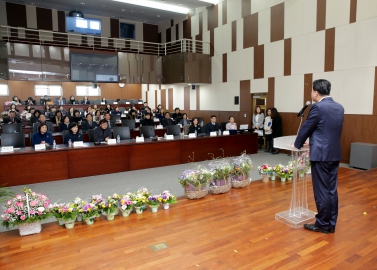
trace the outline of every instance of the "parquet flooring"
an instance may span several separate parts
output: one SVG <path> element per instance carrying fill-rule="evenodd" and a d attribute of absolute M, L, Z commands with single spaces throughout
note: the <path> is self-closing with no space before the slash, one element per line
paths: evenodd
<path fill-rule="evenodd" d="M 339 219 L 335 234 L 313 233 L 302 228 L 294 229 L 274 219 L 274 214 L 289 209 L 292 186 L 290 182 L 283 183 L 279 181 L 266 183 L 259 181 L 252 182 L 249 187 L 242 189 L 232 189 L 229 193 L 220 195 L 208 195 L 205 199 L 195 200 L 179 199 L 179 203 L 166 210 L 161 209 L 155 214 L 149 210 L 140 215 L 132 214 L 127 218 L 118 217 L 113 221 L 101 220 L 97 219 L 93 225 L 76 224 L 74 229 L 68 230 L 54 223 L 44 224 L 41 234 L 20 237 L 17 230 L 0 234 L 0 269 L 175 269 L 362 269 L 377 269 L 377 169 L 363 172 L 340 167 L 339 180 Z M 316 211 L 310 184 L 308 191 L 309 209 Z M 169 247 L 159 251 L 154 251 L 149 247 L 163 242 Z"/>

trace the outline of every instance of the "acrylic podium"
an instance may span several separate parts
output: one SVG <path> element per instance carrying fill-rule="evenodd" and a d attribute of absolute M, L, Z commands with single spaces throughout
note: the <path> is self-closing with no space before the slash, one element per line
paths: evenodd
<path fill-rule="evenodd" d="M 274 138 L 274 148 L 277 148 L 286 150 L 290 150 L 292 154 L 292 159 L 294 166 L 293 180 L 292 191 L 292 195 L 289 210 L 284 211 L 276 214 L 275 219 L 295 228 L 303 227 L 303 224 L 308 223 L 314 219 L 317 213 L 312 211 L 308 209 L 307 196 L 307 174 L 299 175 L 297 163 L 298 158 L 302 156 L 308 149 L 304 150 L 299 150 L 295 148 L 290 146 L 295 140 L 297 136 L 283 136 L 285 137 Z"/>

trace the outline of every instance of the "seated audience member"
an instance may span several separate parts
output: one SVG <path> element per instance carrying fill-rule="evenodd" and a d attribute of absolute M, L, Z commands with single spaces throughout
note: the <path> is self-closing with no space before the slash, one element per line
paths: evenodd
<path fill-rule="evenodd" d="M 63 122 L 63 118 L 62 114 L 60 110 L 57 110 L 55 114 L 56 115 L 50 118 L 51 122 L 57 125 L 62 122 Z"/>
<path fill-rule="evenodd" d="M 31 117 L 30 118 L 30 126 L 34 126 L 32 125 L 37 122 L 39 117 L 39 115 L 42 113 L 38 110 L 35 110 Z"/>
<path fill-rule="evenodd" d="M 78 133 L 79 127 L 78 129 L 78 124 L 74 122 L 72 122 L 69 126 L 68 131 L 69 129 L 69 133 L 64 137 L 64 144 L 68 144 L 68 143 L 70 139 L 72 143 L 76 141 L 83 141 L 83 136 L 79 131 Z"/>
<path fill-rule="evenodd" d="M 146 108 L 148 107 L 148 103 L 146 102 L 144 102 L 144 104 L 140 109 L 140 113 L 141 111 L 142 116 L 144 116 L 146 112 Z"/>
<path fill-rule="evenodd" d="M 64 130 L 68 130 L 68 129 L 70 122 L 70 118 L 66 115 L 65 117 L 64 115 L 62 122 L 58 124 L 58 131 L 61 132 Z"/>
<path fill-rule="evenodd" d="M 143 126 L 154 126 L 154 122 L 152 118 L 151 120 L 151 114 L 149 113 L 145 113 L 144 119 L 140 121 L 140 124 Z"/>
<path fill-rule="evenodd" d="M 180 119 L 179 124 L 183 125 L 181 126 L 190 125 L 190 121 L 188 120 L 187 115 L 188 114 L 184 113 L 182 115 L 182 119 Z"/>
<path fill-rule="evenodd" d="M 104 109 L 105 112 L 107 113 L 111 113 L 112 109 L 110 104 L 107 104 L 105 108 Z"/>
<path fill-rule="evenodd" d="M 203 132 L 202 128 L 199 124 L 199 122 L 197 117 L 194 117 L 192 121 L 192 125 L 191 123 L 189 130 L 189 133 L 195 133 L 195 130 L 197 134 L 199 134 Z"/>
<path fill-rule="evenodd" d="M 30 122 L 30 118 L 34 115 L 35 109 L 36 108 L 31 107 L 30 109 L 30 113 L 26 114 L 25 118 L 26 116 L 26 120 L 29 120 Z"/>
<path fill-rule="evenodd" d="M 46 95 L 44 95 L 43 99 L 42 97 L 40 102 L 42 103 L 39 105 L 45 105 L 49 102 L 51 102 L 51 98 Z"/>
<path fill-rule="evenodd" d="M 21 114 L 22 117 L 26 117 L 29 113 L 30 114 L 31 105 L 26 105 L 25 108 Z M 30 116 L 29 117 L 30 119 Z"/>
<path fill-rule="evenodd" d="M 55 106 L 52 106 L 51 108 L 50 115 L 49 113 L 50 118 L 54 117 L 56 113 L 56 111 L 57 111 Z"/>
<path fill-rule="evenodd" d="M 82 127 L 82 131 L 84 132 L 88 132 L 89 129 L 93 129 L 97 127 L 98 126 L 96 122 L 93 121 L 93 116 L 91 114 L 87 114 L 86 116 L 86 120 L 88 121 L 83 121 L 81 125 Z"/>
<path fill-rule="evenodd" d="M 160 114 L 161 108 L 162 110 L 162 105 L 160 104 L 159 103 L 156 110 L 156 114 Z"/>
<path fill-rule="evenodd" d="M 72 94 L 69 99 L 68 104 L 78 104 L 78 100 L 77 102 L 75 98 Z"/>
<path fill-rule="evenodd" d="M 22 102 L 18 97 L 19 96 L 13 96 L 12 101 L 13 104 L 18 105 L 23 105 Z"/>
<path fill-rule="evenodd" d="M 3 122 L 5 124 L 13 124 L 22 123 L 22 121 L 17 117 L 16 116 L 16 112 L 14 111 L 10 111 L 8 117 L 4 117 Z"/>
<path fill-rule="evenodd" d="M 101 104 L 107 104 L 106 98 L 104 96 L 101 100 Z"/>
<path fill-rule="evenodd" d="M 181 113 L 179 108 L 177 108 L 179 107 L 175 108 L 175 112 L 171 115 L 171 118 L 175 120 L 176 123 L 179 123 L 183 116 L 182 113 Z"/>
<path fill-rule="evenodd" d="M 46 104 L 42 112 L 48 119 L 50 116 L 50 114 L 51 110 L 49 105 L 47 104 Z"/>
<path fill-rule="evenodd" d="M 111 111 L 111 114 L 117 115 L 121 115 L 122 113 L 119 108 L 118 106 L 116 107 L 115 108 L 115 109 Z"/>
<path fill-rule="evenodd" d="M 82 117 L 80 113 L 80 111 L 76 110 L 74 111 L 74 115 L 75 116 L 71 117 L 71 122 L 75 122 L 77 123 L 81 121 L 82 121 Z"/>
<path fill-rule="evenodd" d="M 107 142 L 111 137 L 111 130 L 108 126 L 106 119 L 102 119 L 98 127 L 94 129 L 94 141 L 97 142 Z"/>
<path fill-rule="evenodd" d="M 93 104 L 92 109 L 94 112 L 98 110 L 98 108 L 97 104 Z"/>
<path fill-rule="evenodd" d="M 206 134 L 210 134 L 210 132 L 216 131 L 220 130 L 220 126 L 217 122 L 216 124 L 216 116 L 214 115 L 211 116 L 211 121 L 205 125 L 204 130 L 204 131 Z"/>
<path fill-rule="evenodd" d="M 64 117 L 66 115 L 69 113 L 63 108 L 65 107 L 61 106 L 60 106 L 59 109 Z"/>
<path fill-rule="evenodd" d="M 8 113 L 12 111 L 15 111 L 17 115 L 18 113 L 19 115 L 19 110 L 17 108 L 15 104 L 11 104 L 9 109 L 8 112 Z"/>
<path fill-rule="evenodd" d="M 66 103 L 66 102 L 61 95 L 55 102 L 56 105 L 65 105 Z"/>
<path fill-rule="evenodd" d="M 53 126 L 51 122 L 47 122 L 46 120 L 46 116 L 44 114 L 40 114 L 38 120 L 38 122 L 37 123 L 33 125 L 33 132 L 37 132 L 38 130 L 38 126 L 39 128 L 40 124 L 46 124 L 48 128 L 49 133 L 50 132 L 53 132 L 54 130 Z"/>
<path fill-rule="evenodd" d="M 35 105 L 36 102 L 35 101 L 32 97 L 28 97 L 28 98 L 25 102 L 25 104 Z"/>
<path fill-rule="evenodd" d="M 115 121 L 111 121 L 110 119 L 110 115 L 109 113 L 105 113 L 104 116 L 104 120 L 106 120 L 109 128 L 111 129 L 115 127 Z"/>
<path fill-rule="evenodd" d="M 161 123 L 163 126 L 164 127 L 170 126 L 171 125 L 175 125 L 173 121 L 170 117 L 170 113 L 168 112 L 165 113 L 165 118 L 161 119 Z"/>
<path fill-rule="evenodd" d="M 99 109 L 101 114 L 103 115 L 105 112 L 104 107 L 100 107 Z"/>
<path fill-rule="evenodd" d="M 232 116 L 230 116 L 229 119 L 229 123 L 226 124 L 226 130 L 237 130 L 237 125 L 234 121 L 234 117 Z"/>
<path fill-rule="evenodd" d="M 164 118 L 165 118 L 165 112 L 163 108 L 162 108 L 158 111 L 160 112 L 156 114 L 156 117 L 160 119 L 160 120 Z"/>
<path fill-rule="evenodd" d="M 93 121 L 96 121 L 97 123 L 98 124 L 100 120 L 104 119 L 103 118 L 103 116 L 100 111 L 101 110 L 97 110 L 96 109 L 95 114 L 93 118 Z"/>
<path fill-rule="evenodd" d="M 90 104 L 90 100 L 86 97 L 88 96 L 83 96 L 85 97 L 81 100 L 81 104 L 85 104 L 89 105 Z"/>
<path fill-rule="evenodd" d="M 136 112 L 134 110 L 130 110 L 128 113 L 128 117 L 126 118 L 133 120 L 137 119 Z"/>
<path fill-rule="evenodd" d="M 46 144 L 51 145 L 53 144 L 53 140 L 52 135 L 50 132 L 47 132 L 48 128 L 46 124 L 44 123 L 43 123 L 38 126 L 38 132 L 35 133 L 32 138 L 32 146 L 34 146 L 38 144 Z"/>
<path fill-rule="evenodd" d="M 91 106 L 88 106 L 86 111 L 84 112 L 85 116 L 85 118 L 87 114 L 91 114 L 93 116 L 95 111 L 93 110 Z"/>

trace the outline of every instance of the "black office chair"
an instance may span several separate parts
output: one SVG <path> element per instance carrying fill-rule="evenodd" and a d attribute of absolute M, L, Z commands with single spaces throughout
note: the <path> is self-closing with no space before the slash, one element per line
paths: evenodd
<path fill-rule="evenodd" d="M 118 127 L 114 127 L 113 132 L 114 138 L 117 138 L 118 134 L 120 136 L 120 140 L 126 140 L 130 139 L 130 130 L 128 126 L 122 126 Z"/>
<path fill-rule="evenodd" d="M 155 137 L 155 131 L 154 126 L 141 126 L 140 129 L 140 135 L 142 135 L 145 137 L 143 138 L 148 138 Z"/>
<path fill-rule="evenodd" d="M 203 117 L 197 117 L 198 119 L 198 125 L 199 123 L 199 126 L 202 121 L 204 126 L 204 121 Z"/>
<path fill-rule="evenodd" d="M 135 128 L 135 120 L 129 119 L 122 119 L 121 122 L 122 122 L 122 126 L 128 126 L 130 130 L 134 130 Z"/>
<path fill-rule="evenodd" d="M 69 134 L 69 130 L 64 130 L 60 133 L 62 133 L 62 140 L 64 144 L 64 139 L 67 134 Z"/>
<path fill-rule="evenodd" d="M 220 126 L 221 128 L 222 133 L 225 129 L 226 131 L 226 124 L 229 122 L 221 122 Z"/>
<path fill-rule="evenodd" d="M 3 133 L 1 136 L 1 146 L 12 146 L 16 148 L 23 147 L 25 147 L 25 134 L 21 132 L 22 133 Z"/>
<path fill-rule="evenodd" d="M 110 114 L 110 121 L 114 121 L 115 122 L 121 119 L 121 115 L 114 114 Z"/>
<path fill-rule="evenodd" d="M 107 102 L 107 104 L 113 104 L 115 101 L 116 100 L 108 99 Z"/>
<path fill-rule="evenodd" d="M 169 125 L 171 126 L 167 126 L 167 135 L 179 136 L 181 131 L 180 126 L 178 125 Z"/>
<path fill-rule="evenodd" d="M 96 105 L 100 105 L 101 104 L 101 100 L 95 99 L 96 100 L 92 100 L 91 104 Z"/>
<path fill-rule="evenodd" d="M 22 124 L 20 123 L 16 123 L 18 124 L 3 124 L 2 127 L 2 133 L 18 133 L 22 132 Z"/>
<path fill-rule="evenodd" d="M 90 129 L 89 128 L 88 133 L 89 142 L 94 142 L 94 129 Z"/>

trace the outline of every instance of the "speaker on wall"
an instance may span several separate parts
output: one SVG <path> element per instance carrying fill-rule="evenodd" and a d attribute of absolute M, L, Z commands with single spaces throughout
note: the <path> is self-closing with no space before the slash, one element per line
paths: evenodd
<path fill-rule="evenodd" d="M 191 85 L 191 90 L 196 90 L 196 86 L 195 85 Z"/>
<path fill-rule="evenodd" d="M 234 103 L 235 105 L 239 105 L 239 96 L 235 96 L 234 99 Z"/>

